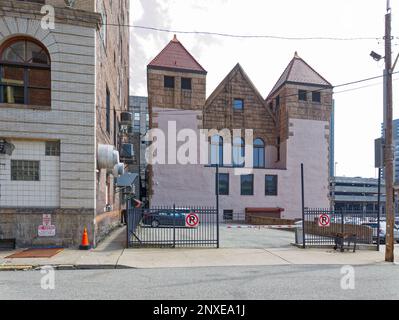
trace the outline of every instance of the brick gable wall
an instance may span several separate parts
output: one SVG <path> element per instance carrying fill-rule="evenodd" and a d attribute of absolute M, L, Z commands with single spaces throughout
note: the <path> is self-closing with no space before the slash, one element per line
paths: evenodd
<path fill-rule="evenodd" d="M 261 138 L 269 145 L 276 145 L 276 128 L 275 121 L 267 110 L 267 106 L 265 102 L 259 98 L 253 87 L 245 78 L 241 71 L 237 71 L 225 84 L 223 88 L 215 98 L 210 101 L 204 108 L 203 117 L 203 127 L 206 129 L 220 129 L 224 128 L 233 129 L 254 129 L 254 138 Z M 244 111 L 239 111 L 233 110 L 233 98 L 244 99 Z"/>

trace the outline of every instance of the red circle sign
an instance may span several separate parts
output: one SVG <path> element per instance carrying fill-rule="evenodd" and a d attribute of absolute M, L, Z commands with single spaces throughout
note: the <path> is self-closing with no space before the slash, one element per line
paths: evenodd
<path fill-rule="evenodd" d="M 323 227 L 327 227 L 330 226 L 330 222 L 331 220 L 329 215 L 327 214 L 321 214 L 319 217 L 319 221 L 318 219 L 319 226 Z"/>
<path fill-rule="evenodd" d="M 194 214 L 195 213 L 191 213 L 186 216 L 186 226 L 189 227 L 194 227 L 198 226 L 199 222 L 199 218 L 198 215 Z"/>

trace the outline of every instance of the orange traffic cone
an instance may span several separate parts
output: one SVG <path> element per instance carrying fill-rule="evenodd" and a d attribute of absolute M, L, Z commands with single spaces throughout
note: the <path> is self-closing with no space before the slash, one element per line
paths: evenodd
<path fill-rule="evenodd" d="M 85 226 L 82 238 L 81 246 L 80 244 L 79 248 L 81 250 L 89 250 L 90 248 L 89 240 L 88 239 L 87 229 Z"/>

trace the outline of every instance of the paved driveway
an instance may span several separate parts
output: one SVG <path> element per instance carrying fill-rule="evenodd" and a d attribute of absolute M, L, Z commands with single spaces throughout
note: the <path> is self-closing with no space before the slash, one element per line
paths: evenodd
<path fill-rule="evenodd" d="M 295 233 L 292 231 L 285 231 L 272 229 L 268 229 L 263 227 L 250 228 L 246 225 L 241 225 L 241 228 L 237 228 L 237 225 L 232 225 L 222 223 L 220 226 L 220 246 L 223 248 L 274 248 L 291 247 L 291 243 L 295 243 Z M 227 227 L 231 226 L 231 228 Z"/>

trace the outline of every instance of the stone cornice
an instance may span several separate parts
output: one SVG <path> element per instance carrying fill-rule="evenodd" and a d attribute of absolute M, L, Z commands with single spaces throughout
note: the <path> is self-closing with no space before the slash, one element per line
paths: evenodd
<path fill-rule="evenodd" d="M 101 24 L 101 15 L 97 13 L 64 7 L 55 7 L 55 24 L 59 23 L 92 28 L 98 28 Z M 41 4 L 30 2 L 7 0 L 0 0 L 0 16 L 7 17 L 16 17 L 36 20 L 40 21 L 44 17 L 40 12 L 43 5 Z"/>

